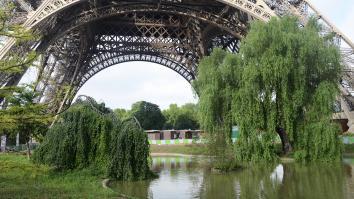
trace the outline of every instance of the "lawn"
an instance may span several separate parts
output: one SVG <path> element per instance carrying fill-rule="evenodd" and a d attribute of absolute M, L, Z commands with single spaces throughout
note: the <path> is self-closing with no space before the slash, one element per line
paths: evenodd
<path fill-rule="evenodd" d="M 207 145 L 199 144 L 179 144 L 177 145 L 150 145 L 150 149 L 151 153 L 174 153 L 179 154 L 198 155 L 208 155 L 208 150 Z"/>
<path fill-rule="evenodd" d="M 102 186 L 103 177 L 97 174 L 94 175 L 92 171 L 88 170 L 75 171 L 59 172 L 54 171 L 52 168 L 45 166 L 35 165 L 28 161 L 25 156 L 12 154 L 0 154 L 0 198 L 117 198 L 117 194 L 109 189 L 104 189 Z"/>

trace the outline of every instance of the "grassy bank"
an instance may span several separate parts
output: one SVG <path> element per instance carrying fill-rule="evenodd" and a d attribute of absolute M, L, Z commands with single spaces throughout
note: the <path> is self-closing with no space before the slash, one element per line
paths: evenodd
<path fill-rule="evenodd" d="M 35 165 L 28 161 L 25 156 L 21 155 L 5 154 L 0 154 L 0 198 L 111 198 L 117 195 L 112 190 L 103 188 L 101 183 L 102 181 L 102 176 L 93 175 L 92 171 L 86 170 L 78 171 L 56 172 L 51 168 L 46 166 L 41 166 Z"/>
<path fill-rule="evenodd" d="M 187 144 L 185 145 L 182 144 L 178 145 L 150 145 L 151 154 L 152 153 L 176 153 L 190 155 L 208 155 L 208 150 L 206 145 L 200 144 Z M 354 158 L 354 144 L 345 144 L 344 147 L 344 155 L 349 156 L 353 156 Z M 282 147 L 280 143 L 276 145 L 276 150 L 279 155 L 281 154 Z"/>
<path fill-rule="evenodd" d="M 150 145 L 150 149 L 151 153 L 174 153 L 178 154 L 195 155 L 208 155 L 208 153 L 207 146 L 202 144 L 190 144 L 186 145 L 180 144 L 178 145 Z"/>

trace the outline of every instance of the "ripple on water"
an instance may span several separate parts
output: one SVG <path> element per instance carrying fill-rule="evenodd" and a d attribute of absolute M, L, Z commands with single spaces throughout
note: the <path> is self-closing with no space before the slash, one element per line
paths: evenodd
<path fill-rule="evenodd" d="M 319 199 L 325 198 L 327 199 L 354 198 L 354 188 L 353 171 L 354 159 L 345 159 L 344 164 L 332 165 L 301 165 L 293 163 L 288 163 L 271 166 L 256 166 L 239 171 L 223 174 L 219 174 L 213 173 L 202 165 L 209 159 L 203 158 L 181 157 L 153 157 L 152 169 L 159 174 L 158 178 L 146 181 L 128 182 L 116 182 L 112 184 L 112 188 L 120 193 L 140 198 L 168 199 L 205 198 L 215 199 L 216 198 L 280 198 L 296 199 L 300 198 Z"/>

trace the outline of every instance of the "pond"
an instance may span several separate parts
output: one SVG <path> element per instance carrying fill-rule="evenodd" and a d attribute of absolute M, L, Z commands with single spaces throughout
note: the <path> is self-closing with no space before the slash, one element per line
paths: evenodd
<path fill-rule="evenodd" d="M 140 198 L 168 199 L 205 198 L 215 199 L 230 198 L 263 198 L 280 199 L 284 198 L 291 199 L 329 199 L 354 198 L 354 159 L 344 159 L 343 164 L 333 165 L 303 165 L 292 163 L 286 163 L 270 166 L 258 166 L 224 174 L 213 172 L 208 167 L 208 159 L 197 157 L 153 157 L 153 162 L 152 169 L 159 174 L 159 178 L 147 181 L 127 182 L 116 182 L 111 184 L 112 189 L 123 194 Z"/>

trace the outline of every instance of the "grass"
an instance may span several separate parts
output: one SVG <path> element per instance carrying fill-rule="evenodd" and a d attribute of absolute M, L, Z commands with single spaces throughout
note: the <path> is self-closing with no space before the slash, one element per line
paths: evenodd
<path fill-rule="evenodd" d="M 174 153 L 190 155 L 208 155 L 208 150 L 206 145 L 200 144 L 181 144 L 177 145 L 150 145 L 150 149 L 151 153 Z"/>
<path fill-rule="evenodd" d="M 109 189 L 104 189 L 102 186 L 103 177 L 92 174 L 92 171 L 88 170 L 57 172 L 48 166 L 35 165 L 26 159 L 27 156 L 11 154 L 0 154 L 0 198 L 112 198 L 118 194 Z"/>
<path fill-rule="evenodd" d="M 150 149 L 151 153 L 174 153 L 190 155 L 208 155 L 208 149 L 206 145 L 200 144 L 187 144 L 185 145 L 182 144 L 178 145 L 150 145 Z M 354 144 L 345 144 L 343 154 L 346 156 L 353 156 L 354 158 Z M 275 149 L 277 154 L 283 158 L 292 158 L 293 153 L 286 156 L 282 156 L 282 145 L 280 144 L 276 144 Z"/>

